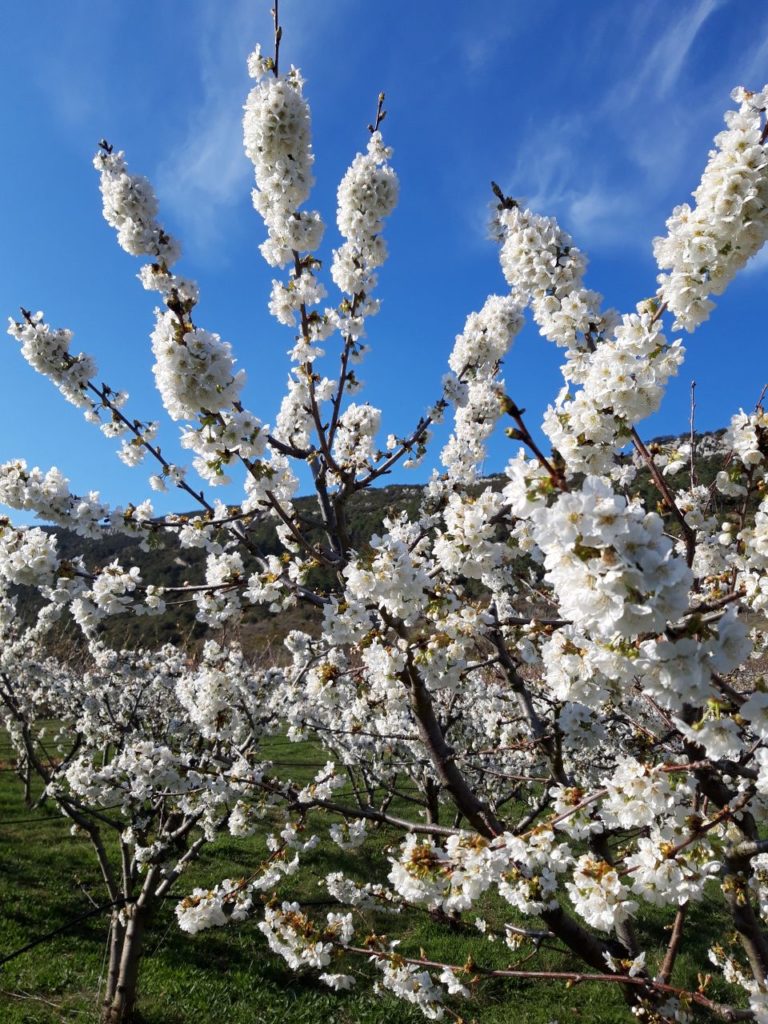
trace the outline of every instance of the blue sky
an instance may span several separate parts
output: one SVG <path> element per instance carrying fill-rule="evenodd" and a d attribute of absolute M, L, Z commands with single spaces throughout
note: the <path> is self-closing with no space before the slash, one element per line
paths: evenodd
<path fill-rule="evenodd" d="M 326 238 L 334 244 L 335 187 L 351 158 L 364 144 L 379 90 L 387 93 L 385 131 L 401 181 L 401 202 L 386 230 L 392 257 L 380 276 L 381 315 L 370 322 L 371 353 L 362 369 L 366 399 L 384 409 L 383 432 L 405 432 L 437 395 L 454 336 L 488 294 L 506 288 L 486 230 L 491 178 L 544 213 L 555 213 L 591 258 L 587 283 L 623 312 L 656 289 L 651 244 L 671 210 L 694 189 L 735 84 L 759 89 L 768 79 L 768 8 L 749 0 L 474 0 L 390 0 L 385 5 L 359 0 L 282 0 L 284 60 L 301 65 L 313 114 L 317 185 L 311 201 L 331 225 Z M 285 381 L 291 337 L 265 311 L 272 273 L 257 253 L 264 229 L 250 205 L 251 169 L 242 152 L 240 115 L 247 90 L 246 56 L 256 42 L 271 43 L 269 0 L 101 0 L 39 0 L 34 4 L 6 4 L 0 15 L 0 77 L 6 158 L 0 166 L 0 310 L 13 316 L 21 305 L 44 310 L 49 323 L 75 330 L 74 348 L 95 355 L 103 381 L 130 392 L 129 413 L 147 419 L 163 415 L 152 385 L 149 340 L 154 300 L 134 278 L 140 264 L 120 250 L 101 216 L 97 177 L 89 162 L 102 136 L 126 152 L 132 170 L 149 175 L 159 193 L 162 220 L 185 247 L 179 270 L 202 285 L 197 322 L 232 342 L 249 378 L 243 399 L 265 422 L 273 421 Z M 23 456 L 30 464 L 58 465 L 78 492 L 97 489 L 112 503 L 139 502 L 148 492 L 145 468 L 124 468 L 107 440 L 22 361 L 13 339 L 0 340 L 0 461 Z M 689 356 L 662 412 L 642 426 L 644 437 L 687 429 L 690 379 L 697 380 L 698 427 L 721 427 L 739 406 L 751 407 L 768 375 L 762 313 L 768 261 L 759 256 L 719 302 L 711 320 L 685 342 Z M 558 352 L 528 327 L 506 363 L 507 390 L 536 424 L 559 386 Z M 502 437 L 491 449 L 485 471 L 500 470 L 514 447 Z M 177 427 L 166 421 L 160 437 L 165 452 L 174 453 Z M 178 495 L 154 499 L 161 510 L 186 507 Z M 439 451 L 438 437 L 432 462 L 411 476 L 424 480 Z M 236 487 L 217 492 L 224 500 L 238 500 Z"/>

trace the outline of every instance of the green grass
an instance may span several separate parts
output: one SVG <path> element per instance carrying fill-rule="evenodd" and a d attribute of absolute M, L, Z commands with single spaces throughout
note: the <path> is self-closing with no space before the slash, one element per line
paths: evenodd
<path fill-rule="evenodd" d="M 269 951 L 254 922 L 187 936 L 176 928 L 173 906 L 192 887 L 248 874 L 260 864 L 265 850 L 263 837 L 245 840 L 224 839 L 210 847 L 182 879 L 175 898 L 169 900 L 151 923 L 140 980 L 139 1010 L 146 1024 L 329 1024 L 403 1024 L 425 1020 L 418 1010 L 388 996 L 375 996 L 364 979 L 373 975 L 365 962 L 353 966 L 363 976 L 356 992 L 335 995 L 310 976 L 298 977 Z M 56 816 L 50 805 L 32 813 L 23 806 L 19 781 L 7 768 L 9 751 L 6 738 L 0 733 L 0 937 L 0 957 L 89 910 L 89 896 L 98 903 L 105 900 L 95 861 L 86 842 L 72 838 L 66 821 Z M 0 1020 L 7 1024 L 45 1024 L 96 1020 L 107 933 L 107 916 L 99 914 L 0 967 Z M 481 983 L 473 1000 L 458 1007 L 466 1019 L 488 1024 L 548 1024 L 553 1021 L 580 1020 L 594 1024 L 618 1024 L 634 1020 L 616 988 L 584 983 L 567 991 L 563 983 L 520 981 Z M 432 959 L 462 964 L 470 952 L 479 965 L 504 968 L 525 956 L 479 937 L 448 932 L 425 915 L 414 913 L 409 916 L 378 916 L 373 927 L 403 940 L 399 951 L 416 956 L 422 946 Z M 280 897 L 320 902 L 327 895 L 317 882 L 330 870 L 344 870 L 360 881 L 385 880 L 387 846 L 397 841 L 397 834 L 379 829 L 360 854 L 346 854 L 328 840 L 303 857 L 304 870 L 284 882 Z M 695 908 L 673 982 L 696 988 L 698 970 L 706 964 L 706 947 L 723 933 L 719 893 L 713 888 L 712 900 Z M 671 913 L 646 912 L 638 927 L 644 947 L 658 958 L 665 945 Z M 326 760 L 308 747 L 277 739 L 271 743 L 270 756 L 293 763 Z M 531 969 L 580 970 L 571 956 L 553 949 L 543 951 L 526 965 Z M 486 903 L 481 911 L 491 924 L 515 919 L 507 904 L 497 898 Z M 734 991 L 716 981 L 707 994 L 718 999 L 734 1000 Z M 315 774 L 312 768 L 297 766 L 292 776 L 301 782 Z M 328 834 L 318 820 L 308 822 L 322 838 Z M 331 906 L 316 906 L 317 915 L 324 915 Z"/>

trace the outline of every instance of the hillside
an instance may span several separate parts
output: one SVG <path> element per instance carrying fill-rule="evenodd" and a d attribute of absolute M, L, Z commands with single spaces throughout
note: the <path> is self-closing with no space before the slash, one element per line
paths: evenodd
<path fill-rule="evenodd" d="M 89 565 L 100 568 L 115 560 L 140 567 L 144 582 L 169 587 L 204 581 L 205 553 L 198 549 L 182 549 L 172 536 L 159 539 L 149 552 L 141 551 L 137 541 L 122 535 L 113 535 L 97 540 L 84 540 L 72 532 L 59 528 L 47 528 L 56 534 L 60 553 L 66 558 L 83 552 Z M 169 596 L 167 612 L 157 617 L 121 616 L 107 620 L 104 627 L 105 637 L 110 643 L 128 647 L 175 641 L 194 648 L 213 633 L 195 620 L 195 605 L 187 599 L 173 601 Z M 349 521 L 352 545 L 360 551 L 381 528 L 386 516 L 402 511 L 414 514 L 419 507 L 423 485 L 390 485 L 357 494 L 351 499 Z M 276 616 L 262 606 L 247 606 L 236 624 L 228 626 L 226 632 L 229 639 L 238 638 L 249 655 L 255 656 L 280 643 L 288 631 L 299 628 L 312 631 L 317 620 L 317 611 L 302 605 Z M 723 431 L 696 435 L 695 471 L 699 483 L 708 486 L 713 480 L 720 465 L 717 455 Z M 255 525 L 249 532 L 259 555 L 279 555 L 282 549 L 272 521 Z M 18 592 L 20 614 L 25 621 L 33 620 L 41 600 L 33 592 L 21 587 Z M 662 466 L 665 461 L 665 453 L 680 447 L 689 437 L 657 437 L 650 445 Z M 641 469 L 636 482 L 649 508 L 656 508 L 658 496 L 647 470 Z M 70 620 L 63 621 L 57 639 L 59 643 L 79 644 L 79 630 Z M 316 512 L 316 498 L 304 497 L 296 501 L 297 510 L 308 515 Z M 687 465 L 675 479 L 680 485 L 690 477 Z M 489 478 L 492 486 L 503 486 L 505 477 L 499 475 Z M 722 504 L 728 500 L 718 495 L 715 500 Z M 675 532 L 674 524 L 669 522 L 670 532 Z"/>
<path fill-rule="evenodd" d="M 59 554 L 66 559 L 83 553 L 88 565 L 100 568 L 115 560 L 140 567 L 143 581 L 166 587 L 178 587 L 186 583 L 201 583 L 205 576 L 205 552 L 200 549 L 182 549 L 173 535 L 159 536 L 149 551 L 142 551 L 138 540 L 118 534 L 95 540 L 82 538 L 73 532 L 57 527 L 45 527 L 57 536 Z M 155 617 L 121 616 L 106 620 L 103 628 L 106 640 L 127 648 L 173 641 L 193 647 L 214 633 L 195 619 L 196 606 L 188 599 L 174 601 L 169 595 L 166 613 Z M 422 486 L 391 485 L 355 495 L 351 500 L 349 522 L 352 544 L 358 548 L 364 546 L 381 527 L 387 516 L 402 510 L 415 514 L 421 498 Z M 263 652 L 293 629 L 311 629 L 317 614 L 311 608 L 300 606 L 276 616 L 262 606 L 247 606 L 237 624 L 227 627 L 227 637 L 239 639 L 248 653 L 253 655 Z M 254 525 L 248 532 L 260 556 L 279 555 L 282 551 L 273 521 Z M 32 622 L 40 606 L 40 599 L 31 588 L 17 588 L 18 608 L 23 621 Z M 79 643 L 79 629 L 67 618 L 62 622 L 57 638 L 58 643 L 75 644 Z M 316 498 L 303 496 L 295 502 L 298 511 L 308 514 L 316 511 Z"/>

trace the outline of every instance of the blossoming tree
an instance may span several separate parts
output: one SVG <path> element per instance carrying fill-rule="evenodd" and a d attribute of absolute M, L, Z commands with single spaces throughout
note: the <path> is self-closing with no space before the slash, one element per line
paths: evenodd
<path fill-rule="evenodd" d="M 325 224 L 307 204 L 314 179 L 309 110 L 297 68 L 283 69 L 276 7 L 274 52 L 252 54 L 244 123 L 245 150 L 255 169 L 254 205 L 267 227 L 261 254 L 276 271 L 269 309 L 293 334 L 288 391 L 271 428 L 240 402 L 243 379 L 229 344 L 194 321 L 198 286 L 175 272 L 180 246 L 161 226 L 152 188 L 104 141 L 96 158 L 106 216 L 124 250 L 145 260 L 139 280 L 160 296 L 152 342 L 157 388 L 201 479 L 213 487 L 242 466 L 246 494 L 237 508 L 211 502 L 156 446 L 157 425 L 125 413 L 126 396 L 98 382 L 92 357 L 71 351 L 71 334 L 27 310 L 9 329 L 27 359 L 120 445 L 128 465 L 154 459 L 153 488 L 178 487 L 200 509 L 194 516 L 155 518 L 149 502 L 113 511 L 94 495 L 75 497 L 60 474 L 9 462 L 0 475 L 2 501 L 83 533 L 167 534 L 207 552 L 205 579 L 188 588 L 201 620 L 217 628 L 253 602 L 279 612 L 301 601 L 317 610 L 317 630 L 287 637 L 288 660 L 259 691 L 263 714 L 324 746 L 330 760 L 312 784 L 300 787 L 265 764 L 251 711 L 231 694 L 229 669 L 180 691 L 189 729 L 216 742 L 217 767 L 239 787 L 235 832 L 247 834 L 265 797 L 283 816 L 270 841 L 273 855 L 255 877 L 189 893 L 176 912 L 187 932 L 256 914 L 271 948 L 297 971 L 313 971 L 333 989 L 351 987 L 355 961 L 372 960 L 383 987 L 437 1020 L 465 1000 L 482 977 L 588 981 L 621 987 L 632 1010 L 646 1020 L 768 1020 L 768 839 L 768 694 L 742 670 L 765 646 L 768 550 L 768 417 L 761 406 L 734 416 L 722 442 L 719 473 L 708 487 L 698 481 L 691 450 L 656 454 L 642 440 L 636 425 L 657 409 L 685 351 L 665 330 L 693 332 L 768 234 L 767 93 L 738 89 L 690 205 L 676 207 L 654 249 L 660 270 L 657 293 L 622 316 L 584 284 L 586 257 L 556 221 L 525 209 L 497 187 L 494 223 L 508 294 L 490 296 L 457 337 L 436 399 L 410 433 L 379 440 L 381 412 L 357 398 L 368 320 L 377 313 L 377 270 L 388 256 L 383 231 L 399 195 L 380 97 L 367 142 L 341 180 L 330 277 L 338 297 L 328 306 L 319 253 Z M 90 637 L 106 616 L 161 610 L 166 594 L 118 561 L 101 570 L 58 557 L 55 534 L 4 524 L 0 538 L 0 578 L 39 587 L 51 618 L 68 610 Z M 466 926 L 514 948 L 551 940 L 580 963 L 572 973 L 439 962 L 371 933 L 364 914 L 371 907 L 420 907 L 451 927 Z M 378 822 L 403 832 L 384 884 L 362 883 L 335 871 L 325 881 L 340 910 L 321 920 L 297 903 L 268 899 L 283 874 L 300 870 L 309 813 L 328 816 L 331 838 L 346 850 L 361 846 Z M 449 412 L 454 426 L 416 516 L 393 515 L 362 550 L 350 541 L 349 502 L 398 465 L 417 465 L 428 448 L 431 426 Z M 527 313 L 564 355 L 564 386 L 544 416 L 545 447 L 537 442 L 500 372 Z M 675 983 L 675 965 L 691 906 L 706 898 L 718 902 L 724 940 L 710 949 L 710 962 L 745 993 L 733 1006 Z M 480 477 L 487 439 L 503 425 L 521 449 L 510 458 L 502 486 Z M 658 963 L 651 963 L 644 913 L 660 907 L 669 917 L 670 940 Z M 262 558 L 250 534 L 265 518 L 275 523 L 285 554 Z M 317 502 L 310 516 L 295 504 L 300 463 L 310 468 Z M 415 791 L 410 818 L 390 809 L 403 778 Z M 649 476 L 656 490 L 655 508 L 645 507 L 638 483 Z M 485 915 L 501 898 L 509 919 L 490 926 Z M 86 788 L 100 772 L 93 762 L 77 776 Z"/>
<path fill-rule="evenodd" d="M 239 708 L 240 733 L 229 728 L 226 735 L 236 744 L 246 721 L 249 734 L 267 727 L 258 690 L 260 678 L 252 673 L 236 650 L 225 651 L 209 642 L 198 664 L 189 666 L 184 653 L 168 646 L 158 651 L 112 651 L 93 639 L 74 664 L 48 654 L 42 627 L 21 631 L 15 623 L 15 601 L 5 599 L 0 606 L 2 649 L 0 653 L 0 718 L 27 770 L 42 786 L 42 799 L 54 803 L 71 822 L 73 835 L 90 841 L 104 885 L 104 910 L 110 922 L 109 953 L 102 1017 L 105 1022 L 129 1020 L 134 1008 L 145 932 L 184 869 L 227 823 L 234 832 L 242 804 L 238 773 L 245 766 L 250 779 L 254 769 L 230 759 L 223 774 L 216 736 L 202 734 L 197 721 L 197 695 L 203 688 Z"/>

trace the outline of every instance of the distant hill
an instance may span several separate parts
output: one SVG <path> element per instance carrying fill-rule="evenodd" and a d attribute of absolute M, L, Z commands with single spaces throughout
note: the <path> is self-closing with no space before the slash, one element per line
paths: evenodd
<path fill-rule="evenodd" d="M 141 551 L 139 540 L 119 534 L 93 540 L 59 527 L 44 527 L 56 535 L 60 555 L 66 559 L 83 554 L 89 567 L 102 568 L 116 559 L 122 564 L 139 566 L 144 582 L 169 587 L 205 582 L 205 555 L 202 549 L 183 549 L 172 534 L 163 535 L 149 551 Z M 194 648 L 211 635 L 222 636 L 195 620 L 195 603 L 167 595 L 167 611 L 159 616 L 124 615 L 105 620 L 103 628 L 108 642 L 129 648 L 166 642 L 182 643 Z M 349 526 L 352 545 L 359 550 L 381 529 L 385 518 L 403 510 L 416 514 L 421 498 L 422 486 L 392 485 L 359 493 L 351 498 L 349 509 Z M 230 638 L 238 638 L 250 655 L 261 653 L 277 643 L 292 629 L 317 630 L 318 611 L 303 604 L 276 616 L 263 606 L 245 606 L 238 624 L 225 627 L 224 633 Z M 249 536 L 259 556 L 280 555 L 283 550 L 272 519 L 249 528 Z M 27 622 L 33 621 L 42 602 L 34 589 L 21 587 L 16 592 L 20 616 Z M 79 643 L 79 630 L 67 616 L 62 622 L 57 637 L 58 644 Z M 297 511 L 317 515 L 317 499 L 313 496 L 296 499 Z"/>
<path fill-rule="evenodd" d="M 168 607 L 164 615 L 153 617 L 126 615 L 107 619 L 103 627 L 108 642 L 129 648 L 166 642 L 182 643 L 194 649 L 209 635 L 239 640 L 250 656 L 262 655 L 279 647 L 285 635 L 292 629 L 317 630 L 318 611 L 304 604 L 276 615 L 261 606 L 246 606 L 239 621 L 215 632 L 195 620 L 195 604 L 188 600 L 175 600 L 168 594 Z M 88 564 L 99 568 L 115 560 L 139 567 L 144 581 L 167 587 L 204 582 L 205 553 L 198 549 L 182 549 L 173 536 L 167 536 L 148 552 L 141 551 L 137 540 L 117 534 L 98 540 L 86 540 L 63 528 L 47 528 L 56 534 L 61 555 L 66 558 L 83 553 Z M 352 545 L 361 551 L 375 534 L 381 531 L 384 517 L 404 511 L 415 515 L 421 502 L 423 485 L 390 485 L 356 494 L 349 503 L 349 522 Z M 696 447 L 695 470 L 698 482 L 708 487 L 719 468 L 717 456 L 724 431 L 695 435 Z M 266 521 L 249 529 L 249 535 L 260 556 L 281 554 L 282 550 L 273 521 Z M 689 442 L 689 435 L 658 437 L 649 443 L 661 465 L 669 452 Z M 27 621 L 34 620 L 41 600 L 30 588 L 18 588 L 20 616 Z M 634 490 L 638 486 L 649 508 L 656 507 L 658 496 L 647 470 L 641 469 Z M 62 622 L 57 639 L 58 643 L 80 644 L 79 629 L 67 618 Z M 313 495 L 296 499 L 297 511 L 317 515 L 317 500 Z M 677 487 L 688 479 L 689 470 L 687 465 L 672 479 Z M 502 487 L 506 478 L 501 474 L 487 478 L 493 487 Z M 716 501 L 722 506 L 728 501 L 718 495 Z M 323 585 L 322 575 L 318 573 L 317 584 Z M 669 523 L 670 532 L 674 532 L 674 523 Z"/>

